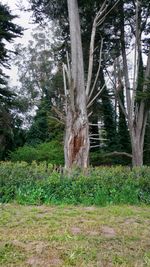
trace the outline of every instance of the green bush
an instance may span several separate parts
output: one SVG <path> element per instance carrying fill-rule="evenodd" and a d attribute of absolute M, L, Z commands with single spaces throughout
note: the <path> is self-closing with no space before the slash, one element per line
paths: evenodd
<path fill-rule="evenodd" d="M 32 146 L 24 146 L 19 148 L 15 151 L 10 153 L 10 159 L 15 162 L 18 161 L 24 161 L 30 163 L 34 160 L 35 161 L 39 162 L 43 161 L 47 161 L 49 163 L 60 165 L 64 163 L 63 147 L 62 143 L 59 142 L 55 140 L 50 142 L 44 143 L 39 144 L 34 147 Z"/>
<path fill-rule="evenodd" d="M 100 149 L 101 150 L 94 151 L 90 151 L 90 164 L 93 166 L 108 165 L 106 166 L 122 165 L 127 166 L 131 165 L 131 159 L 126 157 L 127 156 L 121 156 L 121 154 L 118 158 L 118 156 L 110 155 L 108 156 L 109 151 L 107 151 Z"/>
<path fill-rule="evenodd" d="M 36 162 L 29 164 L 25 162 L 16 163 L 8 162 L 0 162 L 0 201 L 3 202 L 16 201 L 22 204 L 47 204 L 51 203 L 56 204 L 64 204 L 62 203 L 71 204 L 95 205 L 122 204 L 138 204 L 143 203 L 150 204 L 150 167 L 134 168 L 131 170 L 127 167 L 104 167 L 90 168 L 85 175 L 76 168 L 68 177 L 64 174 L 55 171 L 52 164 L 47 165 L 46 162 L 37 164 Z"/>
<path fill-rule="evenodd" d="M 32 162 L 32 164 L 29 164 L 25 162 L 19 162 L 15 163 L 11 162 L 1 162 L 0 165 L 0 201 L 3 202 L 8 202 L 14 200 L 19 189 L 20 188 L 24 186 L 32 187 L 37 181 L 42 179 L 43 181 L 48 177 L 51 175 L 53 166 L 50 164 L 47 165 L 46 162 L 45 162 L 38 164 L 36 162 Z"/>

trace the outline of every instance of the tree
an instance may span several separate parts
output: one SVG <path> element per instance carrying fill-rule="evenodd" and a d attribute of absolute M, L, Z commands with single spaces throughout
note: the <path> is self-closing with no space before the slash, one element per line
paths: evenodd
<path fill-rule="evenodd" d="M 0 66 L 3 67 L 9 67 L 8 61 L 10 57 L 9 56 L 9 49 L 6 48 L 6 44 L 8 41 L 8 43 L 12 42 L 14 38 L 18 37 L 22 34 L 22 30 L 24 30 L 19 26 L 13 23 L 13 19 L 17 17 L 13 15 L 12 15 L 9 9 L 6 5 L 2 5 L 0 2 Z M 2 70 L 1 68 L 0 73 L 0 84 L 6 84 L 6 79 L 5 81 L 6 76 Z"/>
<path fill-rule="evenodd" d="M 150 112 L 149 110 L 147 122 L 145 135 L 144 146 L 144 164 L 149 165 L 150 165 Z"/>
<path fill-rule="evenodd" d="M 69 98 L 67 99 L 66 122 L 65 148 L 65 167 L 70 168 L 74 165 L 76 165 L 83 168 L 87 168 L 88 164 L 89 150 L 89 131 L 88 118 L 86 104 L 86 98 L 84 76 L 83 55 L 81 39 L 80 21 L 79 16 L 78 5 L 77 0 L 70 1 L 68 0 L 69 23 L 70 27 L 71 45 L 71 56 L 72 68 L 69 79 L 70 80 L 69 89 L 70 90 L 69 94 Z"/>
<path fill-rule="evenodd" d="M 82 55 L 84 51 L 84 60 L 85 69 L 81 71 L 81 76 L 84 75 L 86 81 L 87 79 L 86 93 L 80 94 L 85 95 L 86 101 L 86 109 L 91 107 L 93 103 L 98 97 L 100 95 L 100 91 L 98 85 L 99 73 L 101 64 L 101 60 L 97 60 L 97 56 L 99 59 L 99 49 L 95 49 L 94 45 L 96 33 L 97 26 L 101 24 L 105 19 L 106 15 L 109 13 L 107 1 L 90 1 L 79 1 L 79 7 L 80 13 L 85 15 L 85 13 L 90 14 L 88 22 L 88 28 L 87 25 L 87 21 L 83 15 L 77 24 L 83 26 L 82 30 L 83 34 L 88 33 L 88 37 L 81 48 L 80 53 L 82 49 Z M 62 30 L 62 35 L 65 41 L 69 39 L 68 25 L 71 20 L 68 21 L 68 15 L 66 9 L 66 1 L 48 1 L 31 0 L 31 6 L 33 10 L 37 20 L 43 20 L 44 14 L 49 18 L 54 19 L 58 22 Z M 68 100 L 67 103 L 67 110 L 68 111 L 68 103 L 73 102 L 69 100 L 72 99 L 78 99 L 78 94 L 77 90 L 72 90 L 72 85 L 69 81 L 69 90 L 66 90 Z M 68 68 L 67 75 L 72 82 L 73 71 L 73 67 L 71 75 L 70 74 L 70 67 L 68 63 Z M 103 41 L 104 40 L 100 39 L 97 44 L 101 46 L 100 52 L 102 52 Z M 87 58 L 88 58 L 89 50 L 88 44 L 90 41 L 91 38 L 90 53 L 89 60 L 89 64 Z M 94 69 L 95 61 L 97 66 L 95 72 Z M 88 32 L 90 32 L 92 28 L 92 37 Z M 66 112 L 67 116 L 69 116 L 68 114 L 72 112 L 70 112 Z M 113 0 L 111 6 L 113 9 Z M 84 80 L 82 76 L 81 81 Z M 76 39 L 74 43 L 76 45 Z M 83 86 L 81 91 L 83 92 Z M 76 165 L 76 159 L 74 163 Z M 83 61 L 81 58 L 80 62 Z M 90 11 L 92 7 L 92 12 Z M 96 12 L 98 14 L 95 16 Z M 62 53 L 64 51 L 62 48 Z M 83 62 L 81 66 L 82 69 Z M 106 86 L 104 84 L 103 88 Z M 69 150 L 67 148 L 65 151 Z M 72 154 L 69 152 L 70 156 Z M 72 162 L 70 165 L 74 164 Z M 72 62 L 72 66 L 74 65 Z M 87 66 L 89 65 L 89 69 Z M 69 2 L 68 5 L 69 8 Z M 72 59 L 73 62 L 73 56 Z M 68 138 L 65 139 L 68 140 Z"/>
<path fill-rule="evenodd" d="M 61 73 L 59 67 L 56 63 L 55 57 L 55 53 L 59 47 L 60 43 L 57 39 L 57 34 L 55 34 L 54 27 L 52 33 L 52 27 L 51 23 L 44 25 L 44 33 L 43 30 L 43 26 L 38 26 L 38 28 L 34 29 L 32 33 L 32 39 L 29 43 L 27 47 L 19 44 L 16 48 L 17 54 L 15 58 L 15 63 L 18 69 L 19 84 L 17 88 L 19 92 L 24 94 L 28 103 L 27 112 L 23 115 L 26 119 L 26 125 L 27 129 L 26 142 L 27 144 L 34 145 L 42 142 L 49 141 L 53 138 L 58 138 L 62 140 L 62 134 L 60 134 L 61 131 L 64 132 L 64 125 L 59 121 L 60 119 L 58 116 L 56 119 L 56 115 L 54 111 L 57 106 L 57 109 L 63 110 L 63 104 L 64 97 L 62 96 L 63 90 L 63 83 L 62 70 Z M 33 110 L 34 112 L 36 108 L 36 111 L 33 116 Z M 27 120 L 29 116 L 30 121 Z"/>
<path fill-rule="evenodd" d="M 8 49 L 7 50 L 6 44 L 12 42 L 14 39 L 22 34 L 22 28 L 17 25 L 13 23 L 13 19 L 17 16 L 13 16 L 7 6 L 0 3 L 0 152 L 0 159 L 4 159 L 7 154 L 8 150 L 12 148 L 14 144 L 14 138 L 15 120 L 12 111 L 16 105 L 16 94 L 11 91 L 7 84 L 7 77 L 4 70 L 10 67 L 9 62 L 10 57 L 10 53 L 13 52 Z"/>
<path fill-rule="evenodd" d="M 125 23 L 126 19 L 125 14 L 125 7 L 123 1 L 120 1 L 118 9 L 120 16 L 118 19 L 119 21 L 120 35 L 120 44 L 122 56 L 123 66 L 123 72 L 125 88 L 126 100 L 126 108 L 123 107 L 122 103 L 120 98 L 118 97 L 120 105 L 128 123 L 132 150 L 132 162 L 133 166 L 139 166 L 143 165 L 143 152 L 145 131 L 148 114 L 148 99 L 150 71 L 150 47 L 148 48 L 147 57 L 147 62 L 146 67 L 144 67 L 142 57 L 142 41 L 145 46 L 144 42 L 142 40 L 142 34 L 147 28 L 147 21 L 149 14 L 150 3 L 145 0 L 143 4 L 141 1 L 133 1 L 132 9 L 134 13 L 135 17 L 135 24 L 133 24 L 128 17 L 128 20 L 130 23 L 131 31 L 130 31 L 132 38 L 135 38 L 134 61 L 134 74 L 132 86 L 130 81 L 127 55 L 126 47 L 127 49 L 126 40 Z M 131 11 L 129 8 L 128 13 Z M 142 17 L 142 13 L 144 14 Z"/>

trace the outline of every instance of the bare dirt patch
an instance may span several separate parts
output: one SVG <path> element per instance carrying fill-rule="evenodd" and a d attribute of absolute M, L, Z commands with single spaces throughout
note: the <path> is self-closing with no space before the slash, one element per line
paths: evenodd
<path fill-rule="evenodd" d="M 27 264 L 30 266 L 35 267 L 48 267 L 61 266 L 62 263 L 60 259 L 59 258 L 43 259 L 37 256 L 34 256 L 32 257 L 27 260 Z"/>
<path fill-rule="evenodd" d="M 101 231 L 102 235 L 109 238 L 110 237 L 115 237 L 116 235 L 116 233 L 114 229 L 110 227 L 106 226 L 103 226 L 101 229 Z"/>
<path fill-rule="evenodd" d="M 78 227 L 72 227 L 71 229 L 71 233 L 75 235 L 78 234 L 82 233 L 81 232 L 81 229 Z"/>

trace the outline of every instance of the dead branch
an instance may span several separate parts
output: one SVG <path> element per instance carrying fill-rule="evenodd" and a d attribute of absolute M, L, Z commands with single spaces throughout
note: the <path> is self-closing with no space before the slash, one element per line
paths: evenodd
<path fill-rule="evenodd" d="M 52 111 L 54 111 L 57 115 L 59 119 L 57 120 L 63 121 L 61 122 L 65 123 L 66 119 L 63 113 L 54 106 L 52 106 Z"/>
<path fill-rule="evenodd" d="M 94 61 L 93 57 L 95 48 L 94 49 L 95 42 L 95 38 L 97 25 L 98 21 L 103 14 L 107 8 L 109 6 L 105 5 L 107 4 L 107 0 L 105 0 L 96 16 L 93 23 L 91 37 L 90 45 L 89 58 L 88 74 L 86 90 L 86 94 L 88 97 L 91 85 L 92 76 L 93 68 L 93 59 Z"/>
<path fill-rule="evenodd" d="M 67 95 L 67 89 L 66 76 L 65 69 L 65 65 L 63 63 L 63 75 L 64 89 L 64 93 L 66 97 Z"/>
<path fill-rule="evenodd" d="M 93 86 L 90 93 L 88 97 L 88 101 L 89 101 L 95 89 L 96 84 L 98 79 L 101 66 L 102 56 L 103 42 L 103 37 L 101 40 L 101 44 L 99 58 L 99 64 L 95 79 Z"/>
<path fill-rule="evenodd" d="M 88 115 L 88 119 L 93 113 L 93 111 L 91 111 Z"/>
<path fill-rule="evenodd" d="M 118 83 L 119 83 L 117 87 L 116 88 L 116 83 L 114 87 L 116 99 L 117 99 L 120 107 L 123 113 L 126 118 L 127 119 L 128 119 L 128 115 L 124 106 L 122 102 L 119 94 L 120 90 L 123 85 L 122 81 L 121 72 L 119 60 L 119 59 L 118 57 L 115 61 L 114 65 L 115 73 L 115 81 L 117 78 L 117 74 L 118 76 Z M 118 73 L 116 73 L 116 68 L 118 71 Z"/>
<path fill-rule="evenodd" d="M 56 117 L 50 115 L 49 118 L 50 118 L 64 125 L 65 125 L 65 122 L 64 122 Z"/>
<path fill-rule="evenodd" d="M 106 85 L 104 84 L 101 89 L 99 89 L 97 94 L 95 96 L 90 102 L 87 106 L 88 109 L 91 105 L 92 105 L 95 100 L 100 94 L 100 92 L 101 94 Z"/>
<path fill-rule="evenodd" d="M 109 156 L 107 157 L 112 156 L 125 156 L 131 158 L 132 158 L 132 155 L 126 152 L 122 152 L 114 151 L 115 152 L 107 153 L 103 156 L 105 157 Z"/>
<path fill-rule="evenodd" d="M 90 137 L 89 136 L 90 140 L 100 140 L 98 141 L 102 140 L 100 138 Z"/>
<path fill-rule="evenodd" d="M 119 2 L 121 0 L 116 1 L 116 2 L 112 7 L 109 11 L 108 9 L 108 12 L 105 14 L 104 15 L 100 20 L 97 25 L 98 26 L 100 26 L 103 22 L 108 14 L 114 9 Z"/>

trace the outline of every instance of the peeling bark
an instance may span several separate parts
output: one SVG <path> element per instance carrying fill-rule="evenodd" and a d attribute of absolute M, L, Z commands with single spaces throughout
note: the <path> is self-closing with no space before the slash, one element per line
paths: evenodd
<path fill-rule="evenodd" d="M 72 61 L 71 78 L 72 82 L 69 90 L 69 94 L 67 104 L 68 104 L 67 108 L 66 117 L 66 126 L 65 145 L 64 149 L 65 153 L 65 167 L 68 169 L 74 167 L 72 166 L 77 166 L 81 168 L 87 168 L 89 159 L 89 129 L 87 112 L 85 87 L 84 78 L 83 54 L 82 49 L 81 37 L 80 22 L 78 8 L 77 0 L 71 0 L 73 1 L 68 0 L 69 23 L 70 25 L 71 47 L 71 57 Z"/>

